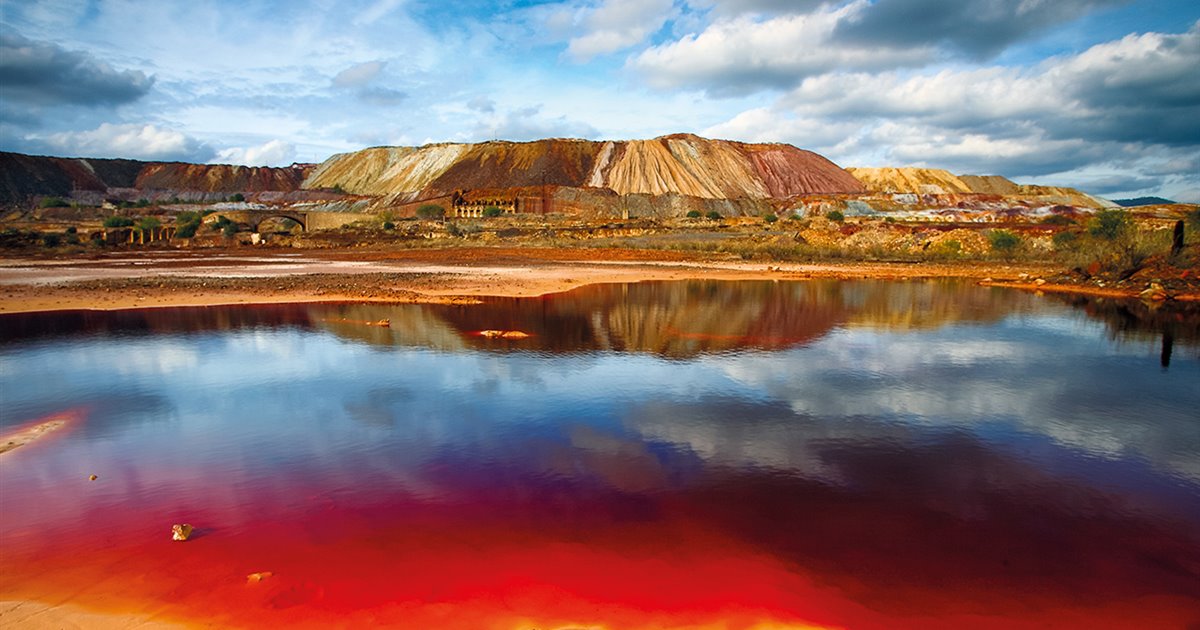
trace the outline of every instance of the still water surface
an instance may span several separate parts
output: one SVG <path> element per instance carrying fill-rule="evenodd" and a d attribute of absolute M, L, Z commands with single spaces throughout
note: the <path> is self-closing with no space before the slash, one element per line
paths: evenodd
<path fill-rule="evenodd" d="M 320 305 L 92 312 L 0 317 L 1 432 L 61 414 L 68 426 L 38 443 L 0 455 L 0 599 L 37 599 L 229 626 L 536 628 L 791 627 L 1187 627 L 1200 621 L 1200 317 L 1136 304 L 1056 299 L 950 282 L 686 283 L 598 286 L 540 299 L 496 299 L 479 306 Z M 199 528 L 193 541 L 172 543 L 169 526 L 183 521 Z M 519 330 L 532 335 L 519 340 L 480 336 L 481 330 Z"/>

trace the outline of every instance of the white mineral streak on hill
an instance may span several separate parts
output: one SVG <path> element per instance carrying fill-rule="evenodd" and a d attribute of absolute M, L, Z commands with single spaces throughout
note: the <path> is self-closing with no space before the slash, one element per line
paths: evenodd
<path fill-rule="evenodd" d="M 608 140 L 603 146 L 586 184 L 590 187 L 600 188 L 605 186 L 603 176 L 604 170 L 609 166 L 612 156 L 614 148 L 614 143 Z"/>
<path fill-rule="evenodd" d="M 302 185 L 307 189 L 340 187 L 344 191 L 354 194 L 373 195 L 397 194 L 412 195 L 420 192 L 452 166 L 473 145 L 463 144 L 436 144 L 417 148 L 411 147 L 378 147 L 356 152 L 335 155 L 317 167 Z"/>

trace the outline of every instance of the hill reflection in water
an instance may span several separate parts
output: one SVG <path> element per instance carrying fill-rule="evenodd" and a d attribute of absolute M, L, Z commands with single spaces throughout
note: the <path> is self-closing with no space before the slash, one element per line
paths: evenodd
<path fill-rule="evenodd" d="M 28 598 L 175 615 L 216 626 L 585 627 L 611 628 L 813 626 L 879 628 L 1185 627 L 1200 621 L 1200 399 L 1196 317 L 1184 311 L 1132 303 L 1058 299 L 952 282 L 694 283 L 599 286 L 539 299 L 497 299 L 478 306 L 311 305 L 68 313 L 0 318 L 0 426 L 11 428 L 67 411 L 82 420 L 58 434 L 0 457 L 0 599 Z M 203 535 L 183 546 L 166 540 L 171 522 L 194 523 Z M 1159 366 L 1164 332 L 1176 339 L 1170 368 Z M 480 330 L 522 330 L 527 339 L 487 338 Z M 252 587 L 244 576 L 264 570 L 273 577 Z"/>

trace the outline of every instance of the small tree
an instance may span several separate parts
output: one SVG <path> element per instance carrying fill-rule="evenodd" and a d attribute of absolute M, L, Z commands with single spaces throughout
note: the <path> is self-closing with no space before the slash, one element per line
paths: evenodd
<path fill-rule="evenodd" d="M 504 213 L 501 208 L 494 206 L 487 206 L 483 211 L 483 216 L 489 218 L 495 218 L 500 216 Z"/>
<path fill-rule="evenodd" d="M 1128 211 L 1121 209 L 1106 209 L 1098 211 L 1088 223 L 1088 232 L 1093 237 L 1109 241 L 1114 241 L 1129 233 L 1133 227 L 1132 217 Z"/>
<path fill-rule="evenodd" d="M 103 226 L 106 228 L 115 228 L 130 227 L 134 225 L 134 221 L 130 218 L 121 216 L 111 216 L 104 219 Z"/>
<path fill-rule="evenodd" d="M 844 214 L 838 210 L 832 210 L 826 214 L 826 218 L 832 221 L 839 223 L 844 222 L 845 218 Z"/>
<path fill-rule="evenodd" d="M 692 210 L 686 213 L 686 217 L 690 219 L 697 219 L 702 216 L 701 212 L 697 210 Z"/>
<path fill-rule="evenodd" d="M 44 208 L 50 208 L 69 207 L 70 204 L 66 201 L 58 197 L 45 197 L 39 202 L 39 207 Z"/>
<path fill-rule="evenodd" d="M 778 216 L 772 213 L 770 213 L 764 216 L 764 221 L 769 224 L 772 224 L 778 221 Z"/>
<path fill-rule="evenodd" d="M 416 213 L 417 217 L 423 219 L 442 219 L 445 215 L 445 210 L 441 205 L 433 204 L 424 204 L 417 208 Z"/>
<path fill-rule="evenodd" d="M 718 221 L 722 219 L 722 215 L 716 211 L 711 211 L 705 216 L 710 220 Z"/>
<path fill-rule="evenodd" d="M 140 219 L 137 223 L 137 228 L 142 231 L 152 231 L 161 227 L 161 222 L 156 217 L 147 217 Z"/>
<path fill-rule="evenodd" d="M 1020 243 L 1020 237 L 1016 234 L 1007 230 L 993 230 L 988 235 L 988 239 L 992 249 L 1005 255 L 1011 254 L 1017 247 Z"/>

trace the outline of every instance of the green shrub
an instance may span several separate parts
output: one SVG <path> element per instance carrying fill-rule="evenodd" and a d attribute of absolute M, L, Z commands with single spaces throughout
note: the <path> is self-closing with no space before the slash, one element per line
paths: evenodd
<path fill-rule="evenodd" d="M 445 217 L 445 210 L 441 205 L 433 204 L 425 204 L 417 208 L 416 213 L 417 217 L 423 219 L 440 219 Z"/>
<path fill-rule="evenodd" d="M 772 213 L 770 213 L 764 216 L 764 221 L 769 224 L 772 224 L 778 221 L 778 217 Z"/>
<path fill-rule="evenodd" d="M 57 197 L 46 197 L 40 200 L 39 207 L 42 208 L 51 208 L 68 207 L 71 205 L 66 201 Z"/>
<path fill-rule="evenodd" d="M 56 247 L 60 245 L 61 241 L 61 235 L 54 233 L 47 233 L 42 235 L 42 242 L 45 247 Z"/>
<path fill-rule="evenodd" d="M 840 223 L 844 222 L 845 218 L 844 214 L 840 211 L 836 210 L 832 210 L 826 214 L 826 218 L 832 221 Z"/>
<path fill-rule="evenodd" d="M 390 221 L 385 221 L 382 226 L 384 230 L 390 231 L 395 229 L 395 223 L 394 223 Z"/>
<path fill-rule="evenodd" d="M 145 198 L 140 198 L 133 206 L 140 208 L 148 207 L 150 204 L 149 200 Z"/>
<path fill-rule="evenodd" d="M 227 238 L 231 238 L 238 233 L 239 229 L 238 225 L 235 222 L 229 221 L 221 227 L 222 234 Z"/>
<path fill-rule="evenodd" d="M 1075 225 L 1076 221 L 1068 216 L 1062 215 L 1049 215 L 1041 221 L 1041 224 L 1045 225 L 1068 226 Z"/>
<path fill-rule="evenodd" d="M 1006 254 L 1010 254 L 1017 248 L 1020 243 L 1020 238 L 1017 234 L 1007 230 L 992 230 L 988 235 L 989 242 L 993 251 L 995 251 Z"/>
<path fill-rule="evenodd" d="M 192 223 L 185 223 L 177 229 L 175 236 L 178 238 L 192 238 L 195 234 L 200 224 L 199 221 Z"/>
<path fill-rule="evenodd" d="M 245 202 L 245 196 L 241 193 L 236 193 L 230 197 L 230 201 L 237 202 Z"/>
<path fill-rule="evenodd" d="M 494 206 L 487 206 L 483 211 L 482 215 L 487 218 L 495 218 L 500 216 L 504 213 L 501 208 Z"/>
<path fill-rule="evenodd" d="M 233 225 L 237 225 L 223 215 L 218 215 L 217 219 L 211 226 L 212 231 L 225 231 L 228 226 Z M 236 229 L 232 232 L 236 234 Z"/>
<path fill-rule="evenodd" d="M 137 223 L 137 229 L 144 231 L 152 231 L 161 227 L 161 223 L 156 217 L 146 217 L 140 219 Z"/>
<path fill-rule="evenodd" d="M 115 228 L 130 227 L 134 225 L 134 221 L 130 218 L 121 216 L 111 216 L 104 219 L 103 226 L 106 228 Z"/>
<path fill-rule="evenodd" d="M 1074 248 L 1078 244 L 1079 236 L 1078 232 L 1065 231 L 1053 234 L 1052 242 L 1056 250 L 1065 250 Z"/>
<path fill-rule="evenodd" d="M 710 220 L 718 221 L 722 219 L 722 215 L 716 211 L 711 211 L 705 216 Z"/>
<path fill-rule="evenodd" d="M 1093 237 L 1109 241 L 1114 241 L 1129 234 L 1133 228 L 1133 222 L 1132 217 L 1128 211 L 1121 209 L 1106 209 L 1098 211 L 1088 223 L 1088 232 Z"/>
<path fill-rule="evenodd" d="M 687 218 L 692 219 L 696 219 L 702 216 L 701 212 L 697 210 L 692 210 L 686 213 Z"/>
<path fill-rule="evenodd" d="M 788 217 L 788 221 L 801 221 L 805 219 L 799 212 L 795 212 Z"/>
<path fill-rule="evenodd" d="M 77 234 L 78 232 L 77 228 L 74 226 L 69 226 L 66 230 L 67 235 L 68 234 Z"/>

